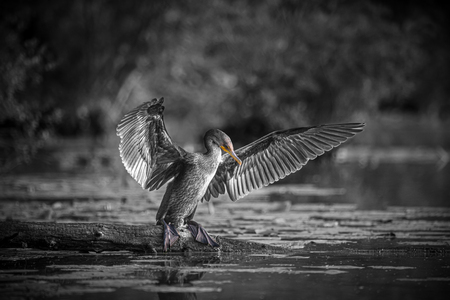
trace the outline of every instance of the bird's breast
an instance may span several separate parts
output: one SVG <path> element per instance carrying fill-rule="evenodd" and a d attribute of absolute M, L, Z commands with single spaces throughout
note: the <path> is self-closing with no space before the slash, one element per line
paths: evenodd
<path fill-rule="evenodd" d="M 220 159 L 210 159 L 197 155 L 188 160 L 179 176 L 175 179 L 173 189 L 173 196 L 177 201 L 186 202 L 197 202 L 203 197 L 210 183 L 216 172 L 220 162 Z"/>

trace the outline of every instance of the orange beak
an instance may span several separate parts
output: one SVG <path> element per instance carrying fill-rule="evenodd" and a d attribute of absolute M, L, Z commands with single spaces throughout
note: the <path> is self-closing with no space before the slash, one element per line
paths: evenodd
<path fill-rule="evenodd" d="M 222 150 L 223 150 L 229 154 L 232 158 L 236 160 L 236 161 L 240 166 L 242 163 L 242 162 L 236 155 L 233 150 L 229 149 L 229 148 L 224 146 L 220 146 Z"/>

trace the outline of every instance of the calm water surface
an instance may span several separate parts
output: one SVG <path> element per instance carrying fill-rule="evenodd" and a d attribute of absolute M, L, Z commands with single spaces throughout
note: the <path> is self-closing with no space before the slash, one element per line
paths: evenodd
<path fill-rule="evenodd" d="M 281 254 L 239 256 L 235 255 L 201 255 L 176 256 L 170 255 L 140 256 L 124 254 L 77 254 L 72 257 L 60 254 L 53 257 L 22 261 L 18 260 L 2 261 L 2 294 L 7 297 L 70 299 L 346 299 L 353 297 L 368 299 L 424 299 L 447 299 L 450 289 L 450 260 L 442 253 L 418 253 L 414 254 L 390 253 L 350 253 L 343 251 L 302 251 L 287 255 Z M 7 279 L 8 286 L 3 285 Z"/>
<path fill-rule="evenodd" d="M 400 164 L 336 163 L 329 157 L 322 161 L 311 162 L 297 174 L 270 188 L 251 195 L 235 203 L 225 199 L 215 200 L 212 206 L 200 205 L 196 218 L 213 234 L 256 241 L 289 247 L 290 254 L 262 254 L 244 255 L 220 253 L 213 255 L 137 255 L 130 253 L 99 253 L 51 252 L 28 249 L 0 249 L 0 293 L 3 299 L 302 299 L 425 299 L 447 299 L 450 294 L 450 200 L 450 166 L 439 168 L 432 164 Z M 67 155 L 52 151 L 29 169 L 0 177 L 0 220 L 10 219 L 26 221 L 77 222 L 114 222 L 132 224 L 152 224 L 163 192 L 149 193 L 144 191 L 125 174 L 117 169 L 117 160 L 108 152 L 85 152 L 78 150 Z"/>

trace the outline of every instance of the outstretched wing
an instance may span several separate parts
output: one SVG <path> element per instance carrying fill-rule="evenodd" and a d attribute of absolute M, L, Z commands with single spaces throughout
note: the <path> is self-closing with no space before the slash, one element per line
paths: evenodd
<path fill-rule="evenodd" d="M 238 165 L 231 156 L 225 155 L 202 200 L 209 201 L 210 197 L 217 197 L 227 191 L 232 201 L 236 201 L 254 190 L 273 183 L 299 170 L 309 161 L 338 146 L 363 130 L 364 123 L 347 123 L 298 128 L 273 132 L 235 151 L 236 155 L 242 160 L 242 165 Z"/>
<path fill-rule="evenodd" d="M 156 98 L 137 107 L 125 115 L 117 127 L 117 134 L 120 138 L 119 150 L 122 161 L 129 174 L 145 189 L 157 189 L 169 180 L 176 174 L 178 170 L 176 162 L 183 158 L 185 151 L 173 143 L 165 127 L 163 117 L 164 106 L 163 105 L 164 98 L 156 99 Z"/>

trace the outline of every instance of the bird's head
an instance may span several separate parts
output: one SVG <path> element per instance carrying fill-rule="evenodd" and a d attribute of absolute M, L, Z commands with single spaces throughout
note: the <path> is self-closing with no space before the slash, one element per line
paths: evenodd
<path fill-rule="evenodd" d="M 207 132 L 205 136 L 206 139 L 211 139 L 212 142 L 226 152 L 240 165 L 242 164 L 242 162 L 237 156 L 234 151 L 233 145 L 231 140 L 230 137 L 220 130 L 216 129 L 212 129 Z"/>

